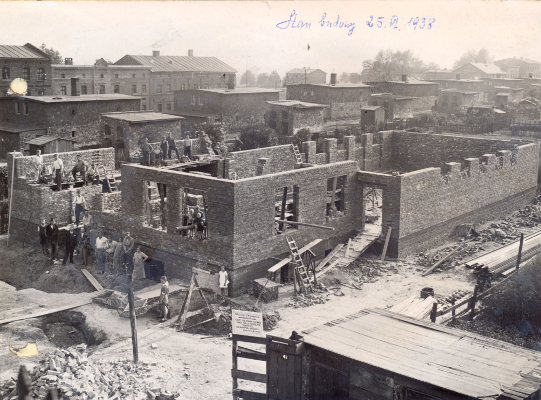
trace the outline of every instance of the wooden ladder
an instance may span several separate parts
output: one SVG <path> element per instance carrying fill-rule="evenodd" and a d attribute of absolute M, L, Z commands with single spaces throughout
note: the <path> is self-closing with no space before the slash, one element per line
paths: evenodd
<path fill-rule="evenodd" d="M 306 293 L 313 293 L 313 290 L 308 274 L 298 250 L 295 240 L 291 237 L 285 237 L 290 250 L 292 258 L 292 261 L 296 264 L 295 271 L 298 277 L 300 291 Z"/>
<path fill-rule="evenodd" d="M 296 163 L 302 163 L 302 159 L 301 154 L 299 150 L 298 146 L 292 143 L 294 153 L 296 161 Z"/>
<path fill-rule="evenodd" d="M 109 192 L 114 192 L 118 191 L 118 188 L 116 183 L 115 178 L 111 171 L 105 171 L 106 185 Z"/>

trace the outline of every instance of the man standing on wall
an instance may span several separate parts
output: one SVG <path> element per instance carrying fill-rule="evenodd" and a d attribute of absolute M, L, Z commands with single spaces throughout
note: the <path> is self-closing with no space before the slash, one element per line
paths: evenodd
<path fill-rule="evenodd" d="M 74 212 L 76 221 L 75 222 L 78 227 L 80 225 L 79 224 L 81 213 L 84 213 L 86 208 L 85 198 L 84 197 L 81 193 L 81 189 L 77 189 L 75 198 L 74 199 Z"/>
<path fill-rule="evenodd" d="M 171 154 L 174 150 L 177 156 L 177 159 L 181 159 L 180 158 L 174 139 L 171 134 L 172 133 L 169 133 L 167 139 L 168 145 L 169 143 L 168 158 L 171 159 Z"/>
<path fill-rule="evenodd" d="M 62 159 L 59 158 L 58 154 L 55 154 L 54 158 L 53 167 L 55 171 L 55 180 L 57 184 L 57 191 L 61 191 L 62 189 L 62 177 L 64 169 L 63 163 Z"/>
<path fill-rule="evenodd" d="M 58 238 L 58 227 L 55 222 L 53 217 L 52 217 L 49 224 L 46 229 L 46 232 L 50 248 L 51 260 L 56 263 L 57 252 Z"/>
<path fill-rule="evenodd" d="M 153 150 L 152 146 L 149 144 L 147 138 L 145 137 L 141 146 L 142 156 L 142 165 L 149 166 L 150 166 L 150 155 Z"/>
<path fill-rule="evenodd" d="M 183 153 L 185 157 L 187 157 L 190 162 L 191 160 L 191 140 L 189 134 L 187 133 L 183 141 L 184 149 Z"/>
<path fill-rule="evenodd" d="M 77 155 L 77 160 L 75 165 L 72 170 L 72 173 L 74 181 L 76 182 L 76 176 L 77 172 L 79 172 L 83 180 L 83 184 L 86 185 L 86 174 L 89 167 L 89 165 L 86 161 L 82 160 L 81 155 Z"/>
<path fill-rule="evenodd" d="M 160 144 L 161 151 L 162 155 L 162 160 L 165 161 L 165 160 L 168 156 L 168 154 L 170 159 L 169 148 L 169 144 L 166 136 L 163 136 L 163 138 Z"/>
<path fill-rule="evenodd" d="M 33 160 L 34 162 L 34 166 L 36 170 L 36 178 L 35 183 L 39 183 L 40 181 L 41 176 L 43 168 L 43 157 L 40 150 L 37 150 Z"/>

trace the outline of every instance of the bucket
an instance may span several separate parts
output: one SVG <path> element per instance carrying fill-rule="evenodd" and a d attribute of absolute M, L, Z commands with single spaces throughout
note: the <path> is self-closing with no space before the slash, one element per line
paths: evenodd
<path fill-rule="evenodd" d="M 421 298 L 424 299 L 425 299 L 430 296 L 434 297 L 434 292 L 433 288 L 427 287 L 426 287 L 421 290 Z"/>

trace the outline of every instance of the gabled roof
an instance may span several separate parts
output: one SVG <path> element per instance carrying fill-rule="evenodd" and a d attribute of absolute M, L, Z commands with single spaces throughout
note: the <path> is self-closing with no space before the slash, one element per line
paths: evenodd
<path fill-rule="evenodd" d="M 309 68 L 305 70 L 304 68 L 295 68 L 287 72 L 287 74 L 303 74 L 306 72 L 307 75 L 312 73 L 318 71 L 325 73 L 325 72 L 319 69 L 311 69 Z"/>
<path fill-rule="evenodd" d="M 136 111 L 132 112 L 120 112 L 104 113 L 100 115 L 114 119 L 123 120 L 132 123 L 145 123 L 152 122 L 175 121 L 180 121 L 185 118 L 178 116 L 150 111 Z"/>
<path fill-rule="evenodd" d="M 27 44 L 23 46 L 7 45 L 0 45 L 0 58 L 8 58 L 31 59 L 37 59 L 48 60 L 49 58 L 47 55 L 33 45 L 27 43 Z"/>
<path fill-rule="evenodd" d="M 364 310 L 354 314 L 305 331 L 301 334 L 305 343 L 362 363 L 413 379 L 420 382 L 473 398 L 499 398 L 515 392 L 526 393 L 521 397 L 511 397 L 525 399 L 530 395 L 539 391 L 541 380 L 541 353 L 472 333 L 378 309 Z"/>
<path fill-rule="evenodd" d="M 64 140 L 76 142 L 72 139 L 62 138 L 54 136 L 49 136 L 43 135 L 45 136 L 40 136 L 30 140 L 24 143 L 28 144 L 40 146 L 53 141 L 58 140 Z"/>
<path fill-rule="evenodd" d="M 127 55 L 113 64 L 116 65 L 144 65 L 150 67 L 152 72 L 173 72 L 177 71 L 186 72 L 207 72 L 230 73 L 236 73 L 236 70 L 215 57 L 178 56 L 154 56 L 132 55 Z"/>
<path fill-rule="evenodd" d="M 496 64 L 492 63 L 475 63 L 471 62 L 473 63 L 468 63 L 461 66 L 454 70 L 460 72 L 459 70 L 468 64 L 473 66 L 481 71 L 486 74 L 507 74 L 507 73 L 501 70 Z"/>

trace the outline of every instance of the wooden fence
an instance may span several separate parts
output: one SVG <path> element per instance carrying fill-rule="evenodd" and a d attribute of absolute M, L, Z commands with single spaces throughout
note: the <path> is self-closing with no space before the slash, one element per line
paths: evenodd
<path fill-rule="evenodd" d="M 537 138 L 541 137 L 541 120 L 518 121 L 516 120 L 510 127 L 512 135 L 521 136 L 528 136 Z"/>

